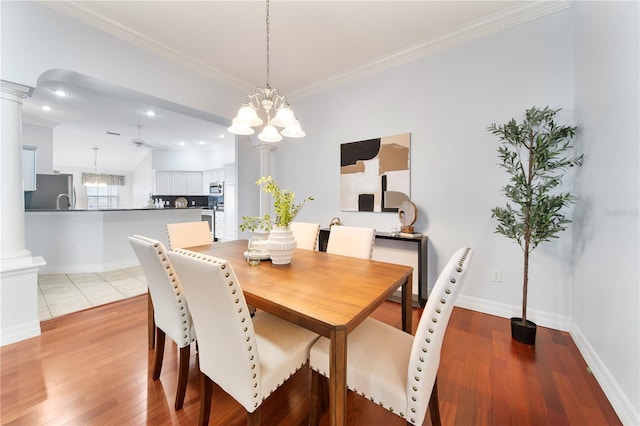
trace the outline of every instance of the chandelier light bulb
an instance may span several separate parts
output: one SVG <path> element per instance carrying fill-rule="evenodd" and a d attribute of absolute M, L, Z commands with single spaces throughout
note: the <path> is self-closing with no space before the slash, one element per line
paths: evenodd
<path fill-rule="evenodd" d="M 283 136 L 291 138 L 301 138 L 305 136 L 306 134 L 301 128 L 301 127 L 298 121 L 294 119 L 293 122 L 288 125 L 281 133 Z"/>
<path fill-rule="evenodd" d="M 289 107 L 286 103 L 277 110 L 276 116 L 272 119 L 271 123 L 275 126 L 282 127 L 286 127 L 293 122 L 296 121 L 293 111 Z"/>
<path fill-rule="evenodd" d="M 249 104 L 245 103 L 240 109 L 236 118 L 240 120 L 238 121 L 249 126 L 258 126 L 263 124 L 263 120 L 259 118 L 255 109 Z"/>
<path fill-rule="evenodd" d="M 227 129 L 230 133 L 240 135 L 251 135 L 255 133 L 254 129 L 253 129 L 248 125 L 240 120 L 240 119 L 236 117 L 232 121 L 232 125 Z"/>
<path fill-rule="evenodd" d="M 259 139 L 265 142 L 278 142 L 283 139 L 274 126 L 269 123 L 258 136 Z"/>

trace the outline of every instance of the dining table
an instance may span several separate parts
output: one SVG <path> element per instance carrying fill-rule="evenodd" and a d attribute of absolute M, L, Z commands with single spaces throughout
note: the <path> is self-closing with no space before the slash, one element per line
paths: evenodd
<path fill-rule="evenodd" d="M 246 261 L 247 240 L 235 240 L 188 248 L 189 250 L 224 259 L 231 265 L 248 304 L 315 332 L 330 339 L 329 403 L 330 425 L 346 425 L 347 373 L 346 369 L 348 334 L 352 331 L 393 293 L 401 287 L 402 311 L 402 329 L 408 333 L 412 333 L 412 267 L 408 266 L 296 248 L 289 265 L 276 265 L 265 259 L 255 266 Z"/>

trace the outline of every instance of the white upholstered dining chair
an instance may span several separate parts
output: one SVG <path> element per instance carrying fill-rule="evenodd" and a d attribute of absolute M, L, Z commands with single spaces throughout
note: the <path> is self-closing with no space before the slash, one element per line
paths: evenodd
<path fill-rule="evenodd" d="M 297 248 L 305 249 L 310 250 L 315 250 L 317 245 L 320 225 L 315 223 L 295 222 L 290 223 L 290 228 L 293 233 L 297 243 Z"/>
<path fill-rule="evenodd" d="M 230 264 L 225 260 L 185 250 L 180 249 L 169 252 L 169 257 L 180 277 L 199 338 L 199 363 L 201 374 L 201 396 L 200 425 L 208 424 L 214 382 L 245 408 L 248 414 L 248 424 L 258 425 L 260 421 L 260 409 L 262 402 L 290 377 L 308 362 L 309 349 L 319 336 L 315 333 L 262 311 L 251 317 L 239 282 Z"/>
<path fill-rule="evenodd" d="M 152 380 L 159 379 L 162 367 L 166 334 L 177 344 L 179 351 L 179 359 L 178 382 L 174 407 L 178 409 L 182 408 L 187 386 L 191 343 L 197 339 L 186 300 L 183 294 L 180 282 L 169 260 L 164 246 L 161 242 L 141 236 L 135 235 L 129 237 L 129 241 L 142 267 L 146 277 L 150 296 L 153 303 L 153 309 L 154 329 L 156 333 L 155 351 Z"/>
<path fill-rule="evenodd" d="M 197 221 L 193 222 L 187 222 L 167 224 L 166 227 L 170 249 L 194 247 L 211 244 L 212 242 L 211 230 L 207 221 Z"/>
<path fill-rule="evenodd" d="M 347 385 L 349 389 L 405 419 L 408 425 L 422 425 L 428 407 L 433 426 L 440 424 L 436 382 L 441 350 L 448 322 L 471 260 L 473 251 L 469 248 L 463 247 L 456 251 L 441 273 L 429 297 L 416 331 L 415 337 L 387 324 L 371 318 L 366 319 L 348 335 L 347 364 Z M 317 425 L 319 418 L 319 406 L 322 376 L 328 377 L 330 341 L 322 336 L 310 349 L 310 366 L 312 370 L 312 402 L 310 424 Z"/>
<path fill-rule="evenodd" d="M 338 225 L 333 225 L 330 230 L 326 251 L 330 253 L 366 259 L 371 259 L 373 247 L 375 239 L 375 229 L 371 228 L 358 227 Z"/>

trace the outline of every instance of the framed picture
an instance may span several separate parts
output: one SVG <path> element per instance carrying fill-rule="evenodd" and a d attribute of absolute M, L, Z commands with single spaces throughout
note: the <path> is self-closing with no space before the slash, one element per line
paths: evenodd
<path fill-rule="evenodd" d="M 396 135 L 341 144 L 340 191 L 340 202 L 342 211 L 382 212 L 397 212 L 401 203 L 410 199 L 410 133 Z"/>

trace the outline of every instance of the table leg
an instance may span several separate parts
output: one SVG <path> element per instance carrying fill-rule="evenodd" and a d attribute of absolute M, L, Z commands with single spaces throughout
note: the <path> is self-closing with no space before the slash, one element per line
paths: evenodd
<path fill-rule="evenodd" d="M 346 396 L 347 392 L 346 381 L 347 334 L 345 329 L 331 330 L 330 337 L 331 344 L 330 349 L 330 372 L 329 385 L 330 389 L 329 393 L 330 401 L 330 426 L 342 426 L 346 424 Z"/>
<path fill-rule="evenodd" d="M 412 274 L 409 274 L 406 283 L 402 286 L 401 290 L 402 304 L 402 327 L 405 332 L 412 334 Z"/>

